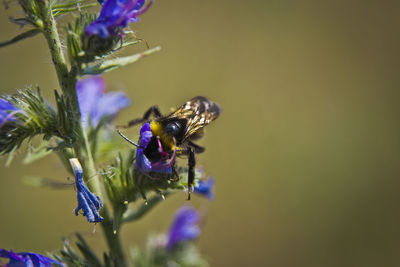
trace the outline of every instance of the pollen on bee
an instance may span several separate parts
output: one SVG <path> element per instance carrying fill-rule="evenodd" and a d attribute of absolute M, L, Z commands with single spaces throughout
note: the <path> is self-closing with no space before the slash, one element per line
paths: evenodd
<path fill-rule="evenodd" d="M 151 121 L 150 125 L 151 131 L 154 136 L 159 136 L 161 140 L 164 147 L 165 148 L 172 150 L 174 149 L 174 143 L 172 137 L 165 134 L 162 127 L 161 123 L 160 123 L 156 121 Z"/>

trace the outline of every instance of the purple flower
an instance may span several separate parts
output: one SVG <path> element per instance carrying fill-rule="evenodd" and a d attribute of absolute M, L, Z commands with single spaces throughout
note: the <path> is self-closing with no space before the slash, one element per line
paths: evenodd
<path fill-rule="evenodd" d="M 44 256 L 39 254 L 28 252 L 24 252 L 16 253 L 11 250 L 9 251 L 2 249 L 0 249 L 0 257 L 3 258 L 9 258 L 10 262 L 4 266 L 9 267 L 50 267 L 54 264 L 61 266 L 65 266 L 62 263 Z"/>
<path fill-rule="evenodd" d="M 197 185 L 194 188 L 194 192 L 204 196 L 208 198 L 210 200 L 214 199 L 215 196 L 213 191 L 213 187 L 215 182 L 213 177 L 210 177 L 206 180 L 199 180 Z"/>
<path fill-rule="evenodd" d="M 169 173 L 173 172 L 171 167 L 175 160 L 176 156 L 176 151 L 174 150 L 171 156 L 167 152 L 163 151 L 162 143 L 157 137 L 153 138 L 153 135 L 151 131 L 151 127 L 149 123 L 145 123 L 140 130 L 139 148 L 138 146 L 136 154 L 135 168 L 143 172 L 150 172 Z M 150 144 L 152 141 L 154 145 L 158 146 L 158 151 L 152 153 L 152 161 L 145 155 L 145 151 L 146 147 Z M 157 153 L 156 155 L 153 153 Z"/>
<path fill-rule="evenodd" d="M 102 208 L 102 202 L 100 198 L 89 191 L 89 190 L 84 183 L 82 178 L 83 176 L 83 171 L 81 166 L 79 162 L 76 158 L 72 158 L 69 160 L 73 170 L 75 178 L 75 182 L 77 193 L 77 197 L 78 205 L 75 211 L 75 215 L 78 215 L 81 208 L 85 217 L 86 216 L 89 222 L 95 223 L 103 221 L 103 218 L 100 216 L 98 211 Z"/>
<path fill-rule="evenodd" d="M 188 206 L 184 206 L 177 211 L 174 219 L 170 227 L 167 239 L 167 249 L 171 250 L 178 244 L 182 242 L 189 241 L 195 239 L 199 236 L 201 231 L 199 226 L 197 225 L 199 221 L 200 217 L 199 213 L 193 208 Z"/>
<path fill-rule="evenodd" d="M 0 98 L 0 126 L 1 126 L 8 121 L 15 120 L 15 119 L 13 116 L 14 113 L 20 110 L 14 106 L 8 101 L 2 98 Z"/>
<path fill-rule="evenodd" d="M 110 36 L 117 35 L 121 34 L 122 29 L 128 26 L 129 23 L 138 21 L 137 17 L 145 12 L 150 7 L 154 0 L 150 0 L 149 4 L 143 7 L 145 0 L 106 0 L 102 2 L 102 8 L 99 17 L 88 26 L 85 28 L 86 35 L 97 35 L 102 38 L 106 38 Z"/>
<path fill-rule="evenodd" d="M 78 99 L 82 120 L 84 127 L 87 127 L 90 122 L 93 127 L 96 127 L 100 121 L 105 116 L 109 116 L 110 118 L 114 118 L 120 110 L 129 106 L 130 102 L 129 98 L 122 92 L 113 92 L 105 93 L 105 89 L 106 87 L 105 82 L 102 76 L 93 76 L 86 79 L 77 81 L 76 87 Z"/>

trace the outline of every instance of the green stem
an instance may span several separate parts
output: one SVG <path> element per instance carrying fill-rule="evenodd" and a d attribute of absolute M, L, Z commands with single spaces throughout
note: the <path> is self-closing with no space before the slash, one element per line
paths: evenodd
<path fill-rule="evenodd" d="M 91 178 L 88 182 L 88 185 L 91 190 L 97 193 L 97 194 L 101 199 L 105 199 L 103 197 L 103 193 L 95 166 L 89 141 L 86 133 L 81 124 L 81 129 L 84 143 L 85 149 L 87 156 L 87 164 L 85 164 L 87 171 L 87 177 Z"/>
<path fill-rule="evenodd" d="M 56 22 L 53 16 L 49 1 L 47 0 L 37 0 L 38 6 L 41 12 L 41 18 L 43 22 L 43 26 L 42 30 L 45 37 L 47 41 L 50 51 L 53 63 L 55 67 L 58 78 L 59 83 L 62 90 L 66 96 L 77 109 L 77 114 L 79 114 L 79 108 L 76 95 L 75 87 L 76 79 L 76 75 L 70 75 L 66 61 L 64 56 L 62 52 L 62 48 L 61 43 L 58 32 Z"/>
<path fill-rule="evenodd" d="M 75 87 L 77 80 L 77 71 L 73 68 L 69 72 L 67 63 L 64 56 L 55 20 L 50 5 L 54 1 L 42 0 L 37 0 L 37 2 L 43 24 L 42 31 L 47 41 L 60 86 L 66 98 L 71 105 L 72 113 L 70 120 L 74 122 L 73 128 L 77 142 L 76 141 L 75 152 L 86 171 L 85 176 L 92 178 L 87 186 L 102 198 L 101 187 L 99 181 L 96 177 L 96 171 L 90 146 L 87 135 L 82 126 L 80 116 L 79 106 Z M 110 216 L 108 210 L 107 205 L 104 205 L 102 212 L 104 219 L 102 227 L 108 246 L 114 259 L 119 264 L 116 266 L 126 266 L 125 258 L 119 236 L 119 230 L 114 234 L 113 221 Z M 83 148 L 79 146 L 83 143 Z"/>
<path fill-rule="evenodd" d="M 110 216 L 107 206 L 104 206 L 101 215 L 103 216 L 102 229 L 107 241 L 111 254 L 113 261 L 115 262 L 115 266 L 119 266 L 123 267 L 127 266 L 126 261 L 121 242 L 119 236 L 120 234 L 119 227 L 118 227 L 114 229 L 113 225 L 114 223 Z"/>

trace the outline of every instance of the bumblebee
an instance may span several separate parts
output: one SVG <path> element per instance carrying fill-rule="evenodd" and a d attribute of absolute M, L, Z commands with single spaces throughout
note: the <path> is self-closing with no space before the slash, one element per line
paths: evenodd
<path fill-rule="evenodd" d="M 187 156 L 188 160 L 188 197 L 189 201 L 195 174 L 194 166 L 196 165 L 195 154 L 204 152 L 205 148 L 198 145 L 193 142 L 203 136 L 205 126 L 209 124 L 219 116 L 222 110 L 219 105 L 202 96 L 197 96 L 188 101 L 176 110 L 167 116 L 163 116 L 157 106 L 150 107 L 144 114 L 142 118 L 132 120 L 125 126 L 119 127 L 127 128 L 139 124 L 143 124 L 140 133 L 139 144 L 134 143 L 126 137 L 118 130 L 119 134 L 126 140 L 137 147 L 135 168 L 143 173 L 150 172 L 173 173 L 178 176 L 175 169 L 175 160 L 177 156 Z M 151 115 L 155 116 L 153 120 L 149 120 Z"/>

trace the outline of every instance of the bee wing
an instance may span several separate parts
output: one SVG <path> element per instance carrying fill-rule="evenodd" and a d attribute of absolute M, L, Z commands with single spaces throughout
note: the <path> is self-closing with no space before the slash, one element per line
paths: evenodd
<path fill-rule="evenodd" d="M 205 97 L 201 96 L 198 96 L 188 101 L 174 112 L 167 116 L 169 118 L 186 119 L 187 121 L 186 128 L 185 126 L 184 140 L 188 139 L 191 136 L 210 123 L 218 117 L 222 110 L 219 105 L 209 100 Z"/>

